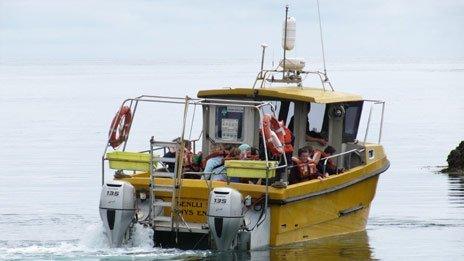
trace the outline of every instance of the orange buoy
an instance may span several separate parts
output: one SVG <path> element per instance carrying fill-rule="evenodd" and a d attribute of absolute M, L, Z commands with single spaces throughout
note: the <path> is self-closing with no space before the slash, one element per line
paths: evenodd
<path fill-rule="evenodd" d="M 132 117 L 131 110 L 129 106 L 122 106 L 118 112 L 117 112 L 112 121 L 109 133 L 109 142 L 110 146 L 114 149 L 121 145 L 125 141 L 126 141 L 129 133 L 129 129 L 132 122 Z"/>

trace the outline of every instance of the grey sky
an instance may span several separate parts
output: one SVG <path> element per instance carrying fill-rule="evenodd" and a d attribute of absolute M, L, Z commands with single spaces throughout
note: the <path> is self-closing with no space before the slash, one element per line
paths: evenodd
<path fill-rule="evenodd" d="M 280 55 L 280 41 L 285 2 L 269 1 L 179 1 L 103 0 L 99 1 L 85 0 L 76 1 L 50 0 L 0 0 L 0 59 L 114 59 L 199 58 L 254 58 L 259 54 L 258 44 L 264 42 L 269 44 L 276 57 Z M 420 58 L 464 58 L 464 1 L 452 0 L 418 0 L 402 1 L 398 0 L 358 1 L 320 0 L 328 58 L 386 57 L 395 58 L 413 57 Z M 316 0 L 304 1 L 289 1 L 291 15 L 297 18 L 297 41 L 294 55 L 310 58 L 320 58 L 316 5 Z"/>

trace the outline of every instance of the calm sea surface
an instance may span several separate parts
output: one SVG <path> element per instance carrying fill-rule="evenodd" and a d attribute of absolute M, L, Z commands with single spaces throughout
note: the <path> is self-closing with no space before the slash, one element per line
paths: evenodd
<path fill-rule="evenodd" d="M 55 62 L 33 61 L 5 61 L 0 64 L 0 133 L 2 148 L 0 152 L 0 259 L 86 259 L 93 260 L 113 258 L 150 260 L 156 258 L 175 259 L 220 258 L 226 260 L 236 258 L 299 260 L 314 259 L 464 260 L 464 177 L 437 174 L 438 166 L 445 165 L 447 153 L 464 138 L 464 61 L 354 61 L 334 63 L 329 67 L 336 90 L 363 94 L 364 98 L 382 99 L 387 102 L 382 140 L 391 163 L 390 169 L 381 176 L 366 232 L 250 253 L 228 253 L 224 256 L 206 251 L 183 251 L 172 249 L 152 249 L 147 231 L 138 227 L 132 247 L 109 249 L 102 232 L 98 209 L 100 186 L 100 162 L 110 122 L 123 98 L 147 94 L 183 96 L 194 96 L 199 89 L 232 86 L 249 86 L 255 78 L 258 62 L 249 60 L 223 61 L 148 61 L 109 61 L 71 61 Z M 164 139 L 175 137 L 180 119 L 175 108 L 152 105 L 140 109 L 135 121 L 131 149 L 146 149 L 151 135 Z M 377 128 L 373 126 L 370 137 L 374 139 Z"/>

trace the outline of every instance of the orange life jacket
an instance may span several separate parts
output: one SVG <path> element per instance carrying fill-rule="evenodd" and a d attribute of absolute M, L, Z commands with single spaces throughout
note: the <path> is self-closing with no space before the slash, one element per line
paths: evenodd
<path fill-rule="evenodd" d="M 293 160 L 294 165 L 297 170 L 299 175 L 302 180 L 316 178 L 317 176 L 317 169 L 316 164 L 309 160 L 306 162 L 302 162 L 299 158 L 295 157 L 292 157 L 292 162 Z"/>

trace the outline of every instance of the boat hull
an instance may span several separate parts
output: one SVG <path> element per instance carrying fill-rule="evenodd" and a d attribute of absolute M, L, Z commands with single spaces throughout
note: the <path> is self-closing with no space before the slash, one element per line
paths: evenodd
<path fill-rule="evenodd" d="M 365 229 L 369 214 L 370 204 L 375 194 L 378 176 L 376 176 L 342 189 L 312 198 L 307 199 L 279 206 L 272 205 L 271 210 L 271 234 L 270 245 L 275 246 L 282 245 L 350 233 L 361 231 Z"/>
<path fill-rule="evenodd" d="M 285 188 L 269 188 L 270 225 L 269 240 L 269 246 L 276 246 L 350 233 L 361 231 L 365 229 L 371 203 L 375 195 L 379 175 L 388 169 L 389 162 L 383 153 L 383 148 L 377 145 L 375 149 L 378 156 L 382 156 L 365 164 L 351 169 L 341 174 L 331 176 L 323 180 L 313 180 L 292 185 Z M 180 193 L 181 197 L 179 204 L 183 217 L 187 222 L 197 223 L 206 223 L 206 215 L 209 191 L 205 180 L 183 179 Z M 265 186 L 260 185 L 237 183 L 229 183 L 214 181 L 209 184 L 213 187 L 229 186 L 241 192 L 243 196 L 249 195 L 254 199 L 260 198 L 265 192 Z M 125 179 L 139 190 L 147 190 L 149 178 L 147 172 Z M 170 201 L 170 195 L 158 192 L 155 197 Z M 172 184 L 172 180 L 160 178 L 157 182 L 164 185 Z M 165 209 L 165 214 L 169 214 L 170 209 Z"/>

